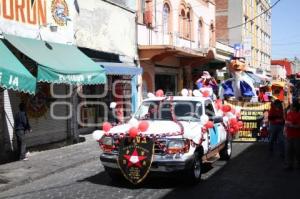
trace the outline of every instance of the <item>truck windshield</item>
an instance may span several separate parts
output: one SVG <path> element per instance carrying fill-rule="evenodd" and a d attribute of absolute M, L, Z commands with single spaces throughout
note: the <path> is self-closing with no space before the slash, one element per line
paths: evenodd
<path fill-rule="evenodd" d="M 139 120 L 171 120 L 175 119 L 183 121 L 199 121 L 202 114 L 202 104 L 201 102 L 193 101 L 173 101 L 172 103 L 169 101 L 146 101 L 148 102 L 143 102 L 141 106 L 139 108 L 134 117 Z"/>

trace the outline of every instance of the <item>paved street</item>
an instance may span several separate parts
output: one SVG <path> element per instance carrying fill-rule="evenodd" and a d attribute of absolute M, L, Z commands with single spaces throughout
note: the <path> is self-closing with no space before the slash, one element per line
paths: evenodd
<path fill-rule="evenodd" d="M 21 186 L 16 187 L 0 193 L 0 198 L 185 198 L 234 198 L 299 198 L 296 194 L 299 188 L 300 170 L 286 171 L 282 170 L 282 160 L 275 154 L 271 155 L 268 153 L 266 144 L 262 143 L 251 144 L 247 143 L 234 143 L 234 154 L 231 162 L 218 161 L 210 165 L 205 166 L 205 171 L 202 182 L 196 186 L 189 186 L 182 184 L 180 180 L 176 179 L 159 178 L 150 178 L 144 184 L 139 187 L 133 187 L 124 181 L 124 182 L 113 183 L 107 175 L 103 172 L 103 168 L 100 163 L 96 158 L 92 158 L 88 161 L 77 166 L 69 168 L 63 171 L 59 171 L 53 174 L 26 184 Z"/>

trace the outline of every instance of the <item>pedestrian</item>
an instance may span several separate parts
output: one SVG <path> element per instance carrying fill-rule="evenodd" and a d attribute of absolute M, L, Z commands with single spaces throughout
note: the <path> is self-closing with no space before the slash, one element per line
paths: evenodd
<path fill-rule="evenodd" d="M 32 130 L 31 129 L 28 119 L 24 103 L 20 103 L 19 106 L 19 112 L 17 112 L 14 119 L 15 121 L 15 132 L 17 140 L 18 150 L 19 159 L 22 160 L 28 160 L 28 157 L 26 157 L 26 150 L 25 133 Z"/>
<path fill-rule="evenodd" d="M 270 152 L 273 152 L 274 146 L 277 143 L 279 150 L 279 152 L 281 157 L 284 157 L 284 137 L 283 133 L 284 127 L 284 109 L 281 101 L 277 99 L 275 101 L 271 103 L 271 107 L 269 111 L 268 117 L 269 123 L 269 131 L 270 135 L 269 148 Z"/>
<path fill-rule="evenodd" d="M 294 159 L 296 160 L 296 167 L 300 169 L 300 126 L 299 122 L 300 114 L 300 105 L 298 101 L 294 101 L 290 109 L 287 114 L 285 126 L 286 127 L 285 131 L 286 135 L 286 152 L 285 169 L 293 169 Z"/>

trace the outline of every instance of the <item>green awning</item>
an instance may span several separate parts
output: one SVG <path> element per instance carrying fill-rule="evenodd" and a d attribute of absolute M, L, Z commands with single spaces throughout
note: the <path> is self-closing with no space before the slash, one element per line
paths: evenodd
<path fill-rule="evenodd" d="M 19 37 L 5 34 L 5 39 L 7 40 L 15 47 L 20 51 L 33 60 L 37 62 L 38 66 L 38 70 L 37 81 L 40 82 L 56 83 L 77 84 L 85 85 L 104 84 L 106 83 L 106 79 L 105 70 L 98 65 L 80 51 L 76 46 L 70 45 L 61 44 L 26 38 Z"/>
<path fill-rule="evenodd" d="M 33 94 L 35 93 L 36 85 L 36 81 L 35 77 L 31 75 L 31 74 L 20 62 L 6 46 L 3 42 L 4 41 L 0 40 L 0 86 L 6 89 L 11 89 L 17 91 Z"/>

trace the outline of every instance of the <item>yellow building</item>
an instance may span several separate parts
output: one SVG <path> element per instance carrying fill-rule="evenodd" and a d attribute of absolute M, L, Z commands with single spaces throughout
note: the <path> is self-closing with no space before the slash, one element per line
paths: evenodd
<path fill-rule="evenodd" d="M 242 0 L 238 1 L 234 0 L 216 0 L 216 33 L 217 41 L 230 45 L 240 44 L 244 44 L 244 54 L 246 58 L 248 66 L 257 73 L 261 73 L 270 74 L 271 50 L 271 17 L 270 0 Z"/>

